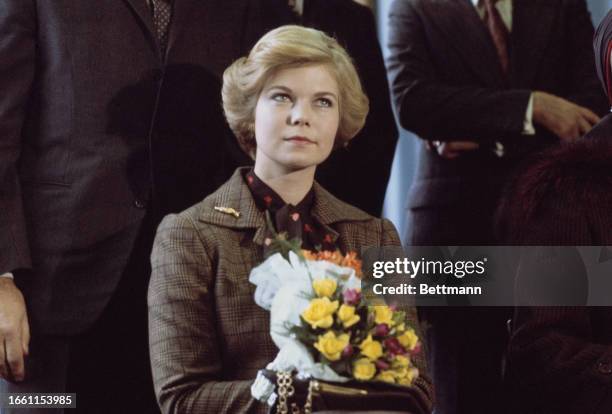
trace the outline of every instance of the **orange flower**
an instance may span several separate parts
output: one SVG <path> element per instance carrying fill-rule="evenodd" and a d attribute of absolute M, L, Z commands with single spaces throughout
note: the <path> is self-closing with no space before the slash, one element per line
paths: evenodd
<path fill-rule="evenodd" d="M 302 249 L 302 253 L 305 259 L 308 260 L 314 261 L 317 260 L 317 253 L 309 250 Z"/>
<path fill-rule="evenodd" d="M 318 256 L 318 260 L 323 260 L 331 262 L 335 264 L 340 265 L 343 259 L 342 255 L 339 250 L 335 250 L 337 251 L 323 251 L 319 252 Z"/>
<path fill-rule="evenodd" d="M 348 252 L 344 257 L 341 262 L 341 266 L 348 267 L 354 269 L 357 276 L 360 277 L 362 276 L 362 261 L 357 258 L 357 252 Z"/>
<path fill-rule="evenodd" d="M 356 276 L 361 277 L 362 275 L 362 261 L 357 256 L 357 252 L 350 252 L 343 256 L 339 250 L 331 251 L 322 251 L 318 252 L 306 250 L 302 250 L 303 255 L 306 260 L 322 261 L 327 261 L 343 267 L 349 267 L 355 270 Z"/>

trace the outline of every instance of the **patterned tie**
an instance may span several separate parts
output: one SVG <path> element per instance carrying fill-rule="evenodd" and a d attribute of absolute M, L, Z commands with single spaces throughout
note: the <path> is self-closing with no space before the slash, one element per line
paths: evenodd
<path fill-rule="evenodd" d="M 495 6 L 496 0 L 484 0 L 485 12 L 484 17 L 484 21 L 490 33 L 496 49 L 504 76 L 508 74 L 509 64 L 508 44 L 509 32 L 503 21 L 499 12 Z"/>
<path fill-rule="evenodd" d="M 167 46 L 169 28 L 172 12 L 172 0 L 151 0 L 151 4 L 153 9 L 153 19 L 157 37 L 160 43 L 162 54 L 163 55 Z"/>

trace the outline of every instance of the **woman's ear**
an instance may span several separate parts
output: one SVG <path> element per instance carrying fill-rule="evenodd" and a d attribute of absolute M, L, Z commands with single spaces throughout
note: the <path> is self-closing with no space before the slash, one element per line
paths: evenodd
<path fill-rule="evenodd" d="M 335 139 L 333 148 L 334 150 L 342 148 L 347 148 L 349 145 L 351 140 L 349 139 L 344 139 L 337 135 Z"/>

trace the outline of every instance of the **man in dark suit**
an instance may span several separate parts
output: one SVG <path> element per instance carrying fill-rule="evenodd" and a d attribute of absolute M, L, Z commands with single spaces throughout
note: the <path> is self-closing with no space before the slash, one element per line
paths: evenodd
<path fill-rule="evenodd" d="M 561 141 L 571 141 L 588 132 L 606 107 L 595 76 L 591 43 L 593 28 L 585 2 L 581 0 L 396 0 L 391 7 L 388 67 L 393 98 L 400 124 L 435 145 L 422 146 L 416 180 L 410 192 L 409 231 L 406 240 L 411 245 L 488 245 L 495 244 L 494 213 L 505 183 L 516 167 L 529 155 Z M 505 321 L 510 314 L 507 310 L 447 308 L 443 309 L 423 309 L 421 313 L 431 326 L 428 336 L 439 414 L 496 412 L 503 354 L 507 338 Z"/>
<path fill-rule="evenodd" d="M 0 379 L 0 390 L 10 392 L 77 392 L 77 407 L 87 412 L 157 412 L 151 385 L 146 326 L 146 288 L 150 272 L 149 257 L 154 230 L 161 216 L 184 209 L 202 199 L 230 176 L 235 163 L 220 105 L 220 74 L 239 52 L 239 31 L 226 29 L 245 17 L 246 7 L 241 1 L 155 0 L 76 1 L 68 0 L 4 0 L 0 6 L 0 260 Z"/>
<path fill-rule="evenodd" d="M 373 12 L 367 7 L 359 4 L 352 0 L 249 0 L 249 18 L 246 24 L 242 50 L 245 55 L 259 38 L 272 29 L 287 24 L 297 24 L 321 30 L 336 38 L 345 48 L 354 61 L 366 93 L 370 101 L 370 111 L 364 128 L 346 148 L 337 148 L 331 156 L 317 171 L 317 181 L 337 197 L 375 216 L 381 216 L 387 184 L 389 177 L 398 134 L 389 98 L 389 89 L 381 50 L 378 40 Z"/>

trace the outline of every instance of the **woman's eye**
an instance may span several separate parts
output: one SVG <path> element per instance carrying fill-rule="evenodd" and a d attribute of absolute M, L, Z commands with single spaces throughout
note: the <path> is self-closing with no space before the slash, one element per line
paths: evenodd
<path fill-rule="evenodd" d="M 272 100 L 276 101 L 277 102 L 289 102 L 290 100 L 290 99 L 289 95 L 281 93 L 277 93 L 272 96 Z"/>
<path fill-rule="evenodd" d="M 330 99 L 326 98 L 320 98 L 317 100 L 317 104 L 322 107 L 331 107 L 333 106 L 333 102 Z"/>

